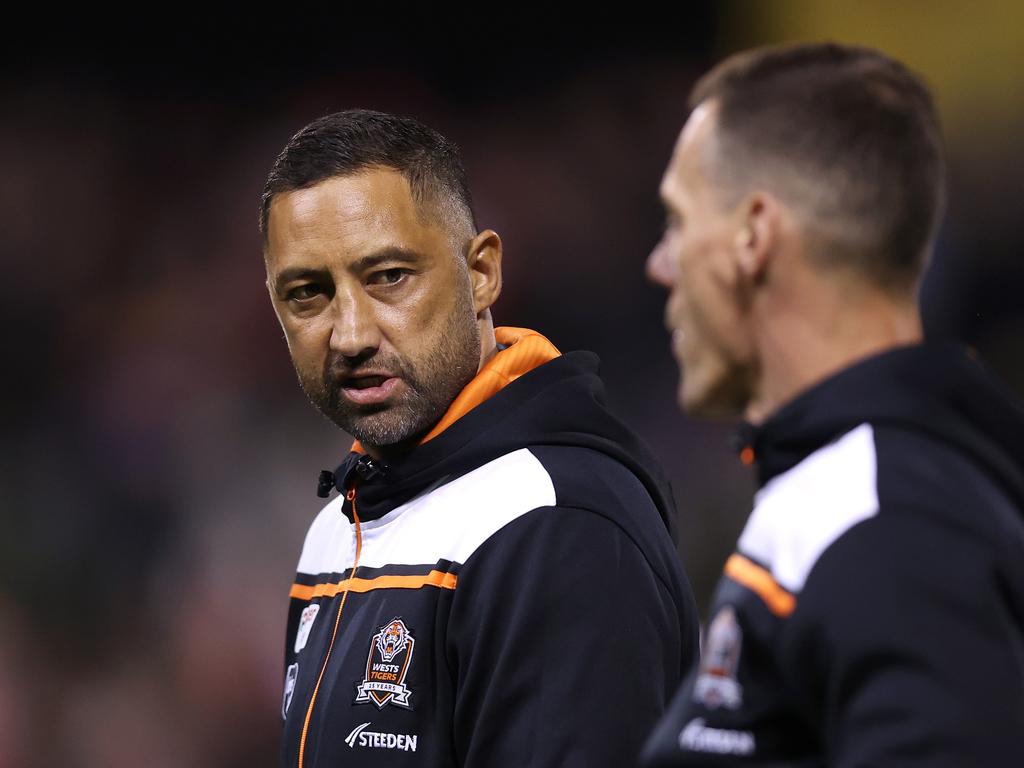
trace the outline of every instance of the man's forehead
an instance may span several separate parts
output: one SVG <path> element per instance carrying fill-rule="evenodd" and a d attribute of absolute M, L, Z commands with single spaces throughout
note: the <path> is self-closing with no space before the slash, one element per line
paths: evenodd
<path fill-rule="evenodd" d="M 693 111 L 680 132 L 661 183 L 660 191 L 663 199 L 670 200 L 676 196 L 683 181 L 696 175 L 702 175 L 711 159 L 710 154 L 713 150 L 712 144 L 717 110 L 714 102 L 702 102 Z"/>
<path fill-rule="evenodd" d="M 684 125 L 679 137 L 678 146 L 684 146 L 691 147 L 695 144 L 699 144 L 713 131 L 715 118 L 717 114 L 717 104 L 713 101 L 703 101 L 692 112 Z"/>
<path fill-rule="evenodd" d="M 413 198 L 408 182 L 399 172 L 388 169 L 367 169 L 353 174 L 331 177 L 308 187 L 279 194 L 272 200 L 268 222 L 268 244 L 273 251 L 284 245 L 313 241 L 329 242 L 337 240 L 355 245 L 364 241 L 375 247 L 383 245 L 382 238 L 411 246 L 413 240 L 435 237 L 440 228 L 437 221 L 425 220 Z"/>
<path fill-rule="evenodd" d="M 409 185 L 397 171 L 370 171 L 366 174 L 332 177 L 307 188 L 282 194 L 273 200 L 264 257 L 269 280 L 280 282 L 281 275 L 304 269 L 332 270 L 336 269 L 361 270 L 385 261 L 420 261 L 451 253 L 452 248 L 448 231 L 435 219 L 425 220 L 412 197 Z"/>
<path fill-rule="evenodd" d="M 714 102 L 703 102 L 694 109 L 681 130 L 674 148 L 671 164 L 678 170 L 685 168 L 697 168 L 703 166 L 709 159 L 708 154 L 711 150 L 717 119 L 717 109 Z"/>
<path fill-rule="evenodd" d="M 330 177 L 311 186 L 276 195 L 270 209 L 286 210 L 290 219 L 297 224 L 321 223 L 325 216 L 339 218 L 343 220 L 358 220 L 372 217 L 377 218 L 405 211 L 412 212 L 414 205 L 408 183 L 402 175 L 389 169 L 369 169 L 355 173 Z"/>

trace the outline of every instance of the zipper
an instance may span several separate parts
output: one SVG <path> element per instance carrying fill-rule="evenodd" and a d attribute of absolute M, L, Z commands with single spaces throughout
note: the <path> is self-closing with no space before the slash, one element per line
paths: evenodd
<path fill-rule="evenodd" d="M 304 768 L 305 747 L 310 723 L 316 699 L 333 650 L 343 612 L 349 591 L 349 586 L 354 578 L 358 567 L 361 550 L 361 526 L 356 507 L 356 490 L 353 486 L 346 494 L 346 499 L 351 503 L 356 537 L 356 548 L 355 557 L 351 572 L 348 578 L 337 613 L 329 646 L 306 712 L 301 734 L 298 758 L 298 768 Z"/>

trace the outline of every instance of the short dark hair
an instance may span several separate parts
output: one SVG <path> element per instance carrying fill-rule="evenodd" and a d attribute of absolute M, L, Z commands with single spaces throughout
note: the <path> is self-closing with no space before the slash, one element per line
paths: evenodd
<path fill-rule="evenodd" d="M 691 93 L 690 106 L 713 102 L 717 115 L 716 149 L 719 164 L 730 177 L 734 194 L 761 183 L 805 212 L 807 228 L 820 234 L 821 261 L 852 266 L 885 288 L 904 289 L 915 285 L 932 245 L 944 203 L 945 166 L 939 122 L 932 98 L 922 79 L 900 63 L 871 48 L 817 42 L 760 48 L 733 55 L 700 79 Z"/>
<path fill-rule="evenodd" d="M 438 132 L 414 119 L 365 109 L 352 109 L 327 115 L 311 122 L 292 137 L 274 162 L 263 190 L 259 218 L 259 229 L 265 244 L 268 236 L 269 209 L 275 195 L 307 188 L 327 179 L 351 174 L 373 168 L 390 168 L 402 174 L 409 183 L 413 198 L 421 209 L 432 204 L 446 213 L 450 220 L 445 222 L 453 231 L 466 232 L 471 237 L 476 231 L 472 200 L 460 152 L 457 146 Z"/>

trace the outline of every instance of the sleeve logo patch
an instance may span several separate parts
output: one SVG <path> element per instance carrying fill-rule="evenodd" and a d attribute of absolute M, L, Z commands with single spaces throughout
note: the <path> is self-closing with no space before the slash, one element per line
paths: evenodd
<path fill-rule="evenodd" d="M 296 682 L 298 670 L 298 664 L 294 663 L 287 667 L 282 702 L 282 719 L 287 719 L 287 714 L 292 700 Z"/>
<path fill-rule="evenodd" d="M 305 647 L 314 621 L 320 609 L 320 603 L 315 603 L 308 606 L 302 611 L 296 635 L 294 646 L 294 652 L 297 654 Z"/>
<path fill-rule="evenodd" d="M 395 618 L 380 628 L 371 639 L 364 680 L 356 684 L 355 704 L 372 703 L 380 709 L 389 704 L 410 709 L 409 698 L 413 692 L 404 684 L 413 656 L 415 640 L 401 618 Z"/>
<path fill-rule="evenodd" d="M 702 655 L 693 695 L 694 701 L 711 709 L 723 708 L 736 710 L 742 703 L 742 686 L 736 681 L 742 643 L 742 631 L 732 606 L 725 606 L 717 614 L 708 629 L 705 651 Z"/>

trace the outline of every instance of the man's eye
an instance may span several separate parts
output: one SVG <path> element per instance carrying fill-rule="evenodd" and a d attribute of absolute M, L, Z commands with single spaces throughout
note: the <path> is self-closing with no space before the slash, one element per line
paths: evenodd
<path fill-rule="evenodd" d="M 369 283 L 377 285 L 389 285 L 397 283 L 407 274 L 405 270 L 398 268 L 383 270 L 374 273 L 370 276 Z"/>
<path fill-rule="evenodd" d="M 321 288 L 315 284 L 304 284 L 290 290 L 287 295 L 288 301 L 303 302 L 307 302 L 313 299 L 322 293 Z"/>

